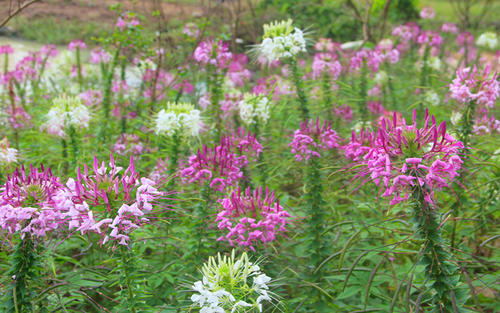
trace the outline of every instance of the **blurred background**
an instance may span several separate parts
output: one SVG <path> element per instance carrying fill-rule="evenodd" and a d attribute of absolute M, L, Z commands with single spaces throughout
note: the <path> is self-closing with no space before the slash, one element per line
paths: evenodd
<path fill-rule="evenodd" d="M 426 6 L 432 6 L 436 12 L 436 19 L 431 22 L 439 25 L 445 22 L 454 22 L 463 30 L 500 30 L 500 1 L 496 0 L 205 0 L 201 1 L 191 0 L 168 1 L 164 0 L 139 0 L 135 1 L 123 0 L 0 0 L 0 21 L 4 21 L 14 15 L 0 30 L 0 42 L 13 41 L 15 45 L 19 40 L 64 45 L 77 37 L 89 43 L 103 33 L 111 30 L 119 13 L 128 10 L 138 14 L 142 24 L 151 35 L 161 36 L 162 46 L 175 48 L 176 39 L 182 39 L 182 33 L 186 23 L 196 23 L 200 29 L 208 34 L 217 34 L 230 41 L 234 48 L 243 50 L 249 44 L 257 42 L 262 30 L 262 24 L 271 20 L 291 17 L 299 27 L 314 31 L 314 37 L 328 37 L 341 42 L 357 40 L 364 40 L 376 42 L 392 29 L 388 25 L 417 19 L 419 10 Z M 24 10 L 17 10 L 25 5 Z"/>

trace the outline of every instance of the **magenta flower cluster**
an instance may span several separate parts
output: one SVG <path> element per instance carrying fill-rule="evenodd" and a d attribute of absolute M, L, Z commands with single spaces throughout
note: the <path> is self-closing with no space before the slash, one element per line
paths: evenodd
<path fill-rule="evenodd" d="M 63 195 L 65 188 L 61 183 L 58 177 L 53 175 L 50 169 L 42 167 L 38 168 L 31 167 L 26 171 L 24 167 L 17 169 L 10 175 L 8 175 L 5 183 L 0 189 L 0 226 L 3 231 L 10 235 L 19 232 L 23 238 L 27 234 L 31 236 L 42 237 L 53 231 L 60 230 L 67 210 L 66 202 Z"/>
<path fill-rule="evenodd" d="M 326 121 L 320 125 L 319 118 L 315 120 L 307 120 L 301 123 L 300 128 L 295 131 L 293 141 L 288 145 L 291 147 L 291 151 L 295 156 L 296 160 L 300 162 L 304 160 L 307 162 L 311 157 L 321 157 L 320 152 L 329 150 L 340 147 L 339 146 L 340 137 L 336 134 L 338 133 L 332 129 L 330 122 Z"/>
<path fill-rule="evenodd" d="M 218 238 L 219 241 L 228 241 L 232 246 L 237 244 L 255 251 L 255 246 L 260 243 L 264 244 L 275 240 L 277 235 L 286 231 L 286 225 L 291 222 L 287 219 L 291 216 L 279 203 L 279 200 L 275 198 L 274 192 L 270 192 L 267 187 L 264 191 L 261 186 L 253 191 L 249 188 L 243 191 L 239 188 L 231 192 L 231 194 L 219 201 L 222 207 L 222 211 L 217 214 L 216 222 L 219 229 L 228 233 Z"/>
<path fill-rule="evenodd" d="M 262 146 L 257 140 L 255 136 L 245 132 L 242 128 L 230 135 L 222 137 L 220 144 L 213 147 L 209 147 L 205 145 L 195 154 L 190 157 L 185 167 L 180 171 L 180 176 L 185 178 L 188 183 L 195 183 L 193 182 L 203 183 L 207 182 L 210 188 L 222 192 L 226 187 L 236 185 L 237 181 L 243 177 L 242 169 L 249 164 L 249 158 L 256 158 L 262 151 Z"/>
<path fill-rule="evenodd" d="M 101 235 L 103 245 L 110 240 L 122 245 L 128 245 L 132 231 L 150 220 L 145 216 L 153 211 L 153 203 L 163 194 L 156 189 L 156 183 L 149 179 L 139 177 L 131 157 L 129 165 L 122 174 L 123 169 L 115 164 L 112 154 L 109 167 L 103 162 L 99 163 L 95 157 L 92 169 L 84 165 L 84 172 L 78 171 L 76 180 L 69 179 L 67 183 L 68 190 L 68 196 L 71 196 L 71 205 L 67 215 L 70 221 L 69 230 L 75 228 L 83 234 L 92 232 Z"/>
<path fill-rule="evenodd" d="M 450 85 L 450 93 L 451 97 L 461 103 L 467 103 L 471 101 L 476 101 L 478 105 L 487 107 L 488 108 L 493 108 L 500 92 L 500 85 L 497 79 L 497 74 L 490 75 L 490 71 L 487 67 L 481 74 L 477 69 L 475 65 L 472 69 L 470 68 L 461 69 L 457 70 L 457 76 Z"/>
<path fill-rule="evenodd" d="M 419 188 L 423 194 L 426 202 L 434 204 L 434 191 L 450 186 L 449 182 L 455 181 L 459 174 L 462 162 L 458 152 L 464 147 L 462 143 L 454 138 L 446 132 L 446 125 L 444 121 L 437 126 L 435 119 L 425 111 L 425 125 L 419 129 L 416 124 L 416 112 L 413 116 L 413 124 L 408 125 L 404 119 L 398 119 L 396 113 L 391 121 L 384 119 L 376 134 L 363 129 L 359 135 L 353 134 L 351 142 L 342 148 L 345 152 L 346 157 L 354 161 L 352 165 L 358 168 L 362 166 L 356 177 L 360 178 L 368 177 L 381 189 L 383 197 L 391 198 L 390 204 L 394 205 L 409 199 L 415 188 Z"/>
<path fill-rule="evenodd" d="M 218 68 L 221 69 L 227 68 L 232 58 L 232 54 L 229 50 L 229 44 L 225 43 L 221 40 L 210 39 L 201 42 L 195 50 L 193 54 L 194 60 L 204 65 L 208 65 L 209 64 Z"/>

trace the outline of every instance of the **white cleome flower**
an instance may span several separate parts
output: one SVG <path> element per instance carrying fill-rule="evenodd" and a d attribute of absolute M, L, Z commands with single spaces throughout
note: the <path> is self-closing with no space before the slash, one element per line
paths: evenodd
<path fill-rule="evenodd" d="M 260 54 L 266 58 L 270 62 L 271 62 L 284 58 L 294 57 L 300 53 L 306 51 L 306 40 L 303 32 L 299 29 L 292 26 L 293 21 L 290 19 L 286 21 L 276 22 L 264 25 L 264 30 L 263 41 L 258 47 Z"/>
<path fill-rule="evenodd" d="M 164 134 L 168 136 L 172 136 L 180 127 L 177 115 L 173 112 L 168 112 L 164 109 L 158 112 L 155 122 L 155 132 L 158 136 Z"/>
<path fill-rule="evenodd" d="M 80 98 L 76 96 L 69 96 L 63 95 L 53 99 L 53 105 L 46 116 L 46 121 L 41 128 L 52 134 L 63 137 L 67 134 L 65 130 L 69 127 L 80 128 L 88 128 L 90 119 L 90 113 L 87 107 L 82 102 Z"/>
<path fill-rule="evenodd" d="M 262 312 L 262 302 L 271 301 L 268 290 L 268 284 L 272 279 L 261 272 L 258 266 L 249 261 L 248 256 L 244 252 L 240 258 L 236 259 L 234 249 L 230 257 L 218 255 L 217 258 L 210 257 L 208 262 L 204 264 L 202 269 L 203 277 L 202 281 L 195 282 L 191 289 L 196 292 L 190 297 L 194 307 L 198 308 L 202 312 L 244 312 L 251 311 L 256 309 Z"/>
<path fill-rule="evenodd" d="M 428 65 L 430 68 L 435 70 L 438 71 L 441 69 L 442 64 L 441 60 L 437 57 L 430 57 L 428 61 Z"/>
<path fill-rule="evenodd" d="M 246 93 L 243 98 L 238 104 L 239 112 L 241 120 L 247 125 L 253 124 L 258 121 L 264 124 L 268 121 L 270 117 L 269 106 L 269 99 L 262 95 L 257 95 Z"/>
<path fill-rule="evenodd" d="M 9 143 L 5 137 L 4 139 L 0 141 L 0 166 L 7 166 L 14 163 L 17 163 L 18 150 L 13 148 L 9 148 Z"/>
<path fill-rule="evenodd" d="M 424 102 L 432 106 L 437 106 L 439 103 L 440 105 L 440 100 L 439 95 L 435 92 L 431 90 L 428 90 L 424 95 Z"/>
<path fill-rule="evenodd" d="M 451 123 L 454 125 L 458 125 L 460 122 L 462 118 L 462 113 L 458 111 L 453 111 L 451 117 Z"/>
<path fill-rule="evenodd" d="M 479 36 L 476 42 L 476 45 L 480 47 L 485 47 L 489 49 L 494 49 L 497 47 L 498 43 L 498 39 L 496 33 L 492 32 L 485 32 Z"/>
<path fill-rule="evenodd" d="M 386 72 L 384 71 L 380 71 L 374 76 L 375 83 L 383 85 L 384 84 L 388 81 L 388 76 Z"/>
<path fill-rule="evenodd" d="M 167 103 L 167 109 L 163 109 L 157 114 L 155 122 L 155 134 L 160 135 L 173 136 L 178 131 L 182 131 L 184 135 L 191 137 L 198 136 L 202 125 L 201 114 L 199 110 L 195 109 L 192 104 L 184 103 Z"/>

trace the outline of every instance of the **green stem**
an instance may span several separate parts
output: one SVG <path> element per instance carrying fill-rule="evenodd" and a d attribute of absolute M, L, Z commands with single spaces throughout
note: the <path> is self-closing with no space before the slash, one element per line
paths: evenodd
<path fill-rule="evenodd" d="M 464 147 L 462 150 L 463 156 L 462 161 L 463 159 L 462 169 L 466 167 L 466 163 L 468 163 L 470 150 L 469 152 L 470 141 L 473 130 L 473 126 L 475 118 L 477 102 L 476 101 L 472 101 L 467 104 L 464 110 L 459 131 L 459 137 Z M 458 188 L 458 192 L 457 196 L 458 200 L 452 208 L 454 217 L 453 221 L 453 225 L 451 239 L 451 246 L 455 249 L 456 241 L 456 232 L 459 222 L 457 218 L 460 214 L 460 209 L 463 204 L 467 199 L 467 195 L 459 185 Z M 466 177 L 465 172 L 466 171 L 460 170 L 460 177 L 462 177 L 462 185 Z"/>
<path fill-rule="evenodd" d="M 292 75 L 293 82 L 295 86 L 297 95 L 299 102 L 301 113 L 301 118 L 304 120 L 309 118 L 309 112 L 308 103 L 305 91 L 302 77 L 301 72 L 298 66 L 296 58 L 291 58 L 289 62 L 291 67 Z"/>
<path fill-rule="evenodd" d="M 414 188 L 412 195 L 414 203 L 414 208 L 413 217 L 416 228 L 416 235 L 423 240 L 421 253 L 422 257 L 421 263 L 425 266 L 423 272 L 426 276 L 426 280 L 432 281 L 432 287 L 435 292 L 433 299 L 434 310 L 431 312 L 453 312 L 453 305 L 460 306 L 461 299 L 457 299 L 453 300 L 453 294 L 458 281 L 457 274 L 457 267 L 450 262 L 452 256 L 448 251 L 444 249 L 444 240 L 441 235 L 439 214 L 435 207 L 425 201 L 423 192 L 421 188 L 426 188 L 418 186 Z"/>
<path fill-rule="evenodd" d="M 19 242 L 11 258 L 11 267 L 7 274 L 12 278 L 12 282 L 9 288 L 9 294 L 3 308 L 2 312 L 8 313 L 11 312 L 31 312 L 34 308 L 33 302 L 36 297 L 34 285 L 39 280 L 37 267 L 39 262 L 39 257 L 38 252 L 31 238 L 27 233 L 26 237 Z"/>
<path fill-rule="evenodd" d="M 78 82 L 80 89 L 80 91 L 83 91 L 83 82 L 82 69 L 80 53 L 80 48 L 78 47 L 76 47 L 76 56 L 77 68 Z"/>
<path fill-rule="evenodd" d="M 212 77 L 208 77 L 210 81 L 211 91 L 210 97 L 211 105 L 211 113 L 215 120 L 215 142 L 219 141 L 221 135 L 222 119 L 221 109 L 219 104 L 221 96 L 221 80 L 224 75 L 220 75 L 215 67 L 211 67 L 213 75 Z"/>
<path fill-rule="evenodd" d="M 363 66 L 361 70 L 360 85 L 359 91 L 360 101 L 358 102 L 359 110 L 363 124 L 367 121 L 368 117 L 368 111 L 366 106 L 367 94 L 367 82 L 368 68 L 366 62 L 366 60 L 363 60 Z"/>
<path fill-rule="evenodd" d="M 127 297 L 127 306 L 128 312 L 137 313 L 136 307 L 133 285 L 132 271 L 135 270 L 135 264 L 132 253 L 132 247 L 128 248 L 124 246 L 120 246 L 121 262 L 120 266 L 121 268 L 121 281 L 125 286 L 127 290 L 126 295 L 123 287 L 121 293 L 122 297 Z"/>
<path fill-rule="evenodd" d="M 112 95 L 111 88 L 115 69 L 118 64 L 119 58 L 119 53 L 120 49 L 117 49 L 113 57 L 111 67 L 107 73 L 107 76 L 104 82 L 103 99 L 102 103 L 103 109 L 103 119 L 101 122 L 100 136 L 101 142 L 106 142 L 108 137 L 107 131 L 109 128 L 109 115 Z"/>

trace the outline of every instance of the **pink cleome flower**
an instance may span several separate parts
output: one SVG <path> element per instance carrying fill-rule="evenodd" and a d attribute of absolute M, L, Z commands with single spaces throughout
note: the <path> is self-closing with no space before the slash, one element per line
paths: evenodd
<path fill-rule="evenodd" d="M 85 43 L 81 40 L 72 40 L 68 45 L 68 50 L 73 51 L 77 49 L 86 49 L 87 47 Z"/>
<path fill-rule="evenodd" d="M 11 175 L 7 175 L 6 183 L 0 187 L 0 225 L 2 232 L 12 235 L 19 232 L 23 238 L 25 235 L 43 237 L 54 231 L 60 231 L 64 229 L 65 215 L 67 208 L 66 203 L 61 195 L 65 192 L 65 188 L 58 177 L 53 175 L 50 169 L 46 168 L 42 165 L 39 169 L 31 166 L 27 172 L 24 167 L 16 169 Z"/>
<path fill-rule="evenodd" d="M 122 245 L 128 245 L 131 232 L 150 220 L 145 215 L 152 214 L 153 204 L 163 194 L 156 189 L 156 183 L 147 178 L 141 178 L 135 170 L 132 156 L 128 168 L 121 174 L 123 168 L 116 166 L 112 154 L 108 168 L 103 161 L 100 165 L 96 157 L 91 170 L 85 165 L 83 174 L 78 168 L 77 180 L 69 179 L 67 185 L 71 199 L 72 206 L 67 215 L 70 220 L 69 230 L 75 228 L 83 234 L 93 232 L 101 235 L 103 245 L 110 240 Z"/>
<path fill-rule="evenodd" d="M 274 192 L 270 192 L 267 187 L 264 192 L 261 187 L 252 192 L 249 187 L 243 193 L 240 188 L 231 192 L 232 194 L 218 201 L 222 206 L 222 210 L 217 215 L 216 221 L 219 229 L 228 233 L 218 238 L 218 241 L 227 241 L 233 246 L 235 243 L 243 247 L 247 247 L 254 251 L 257 244 L 265 244 L 274 241 L 277 235 L 286 231 L 285 226 L 290 222 L 286 219 L 292 216 L 279 204 L 279 200 L 275 198 Z"/>
<path fill-rule="evenodd" d="M 340 136 L 339 138 L 336 131 L 332 130 L 330 122 L 324 121 L 323 125 L 320 125 L 319 118 L 315 121 L 313 120 L 302 122 L 300 128 L 294 132 L 294 137 L 292 141 L 289 145 L 291 147 L 291 151 L 295 156 L 296 160 L 300 162 L 304 160 L 307 162 L 311 157 L 321 157 L 320 150 L 327 151 L 339 147 Z"/>
<path fill-rule="evenodd" d="M 434 204 L 434 191 L 446 187 L 450 187 L 449 182 L 454 180 L 458 177 L 462 162 L 458 152 L 464 147 L 462 143 L 454 138 L 446 132 L 446 125 L 444 121 L 438 126 L 433 116 L 429 116 L 426 110 L 424 127 L 420 128 L 416 127 L 416 111 L 414 111 L 413 124 L 407 125 L 404 119 L 400 120 L 395 112 L 392 122 L 384 118 L 377 133 L 362 130 L 359 135 L 353 134 L 351 142 L 342 147 L 347 158 L 353 160 L 352 168 L 358 169 L 357 178 L 367 177 L 383 190 L 382 196 L 391 198 L 390 204 L 394 205 L 409 199 L 416 187 L 422 192 L 426 203 Z"/>
<path fill-rule="evenodd" d="M 490 69 L 486 68 L 482 73 L 479 73 L 475 65 L 473 68 L 466 68 L 461 70 L 457 70 L 457 76 L 450 85 L 450 93 L 451 97 L 461 103 L 466 103 L 475 100 L 479 106 L 483 106 L 491 109 L 494 107 L 496 100 L 500 94 L 500 84 L 497 79 L 497 74 L 490 75 Z"/>
<path fill-rule="evenodd" d="M 325 74 L 329 75 L 332 80 L 337 80 L 342 70 L 342 67 L 340 63 L 336 58 L 335 54 L 331 53 L 316 53 L 313 59 L 312 66 L 312 77 L 315 79 L 321 78 Z"/>
<path fill-rule="evenodd" d="M 232 58 L 232 54 L 229 50 L 229 44 L 225 43 L 221 40 L 217 41 L 213 39 L 209 39 L 201 42 L 195 50 L 193 56 L 194 60 L 204 65 L 208 65 L 209 64 L 215 66 L 220 69 L 227 68 Z"/>
<path fill-rule="evenodd" d="M 262 147 L 253 134 L 247 133 L 240 127 L 238 131 L 222 138 L 220 143 L 212 148 L 205 145 L 195 154 L 189 158 L 185 168 L 181 170 L 180 175 L 185 178 L 188 183 L 208 183 L 210 188 L 222 192 L 226 187 L 236 185 L 237 181 L 243 178 L 242 168 L 248 165 L 249 161 L 248 158 L 255 159 L 262 151 Z"/>

